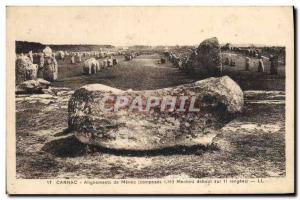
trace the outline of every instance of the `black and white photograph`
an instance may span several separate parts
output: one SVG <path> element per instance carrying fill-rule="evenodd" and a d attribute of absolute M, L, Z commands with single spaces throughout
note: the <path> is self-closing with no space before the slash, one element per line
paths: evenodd
<path fill-rule="evenodd" d="M 10 194 L 29 193 L 80 193 L 138 193 L 142 194 L 153 193 L 173 194 L 180 193 L 210 194 L 261 193 L 294 193 L 294 66 L 293 7 L 203 7 L 197 6 L 183 7 L 79 7 L 7 6 L 7 75 L 8 121 L 7 152 L 7 187 Z M 26 181 L 34 181 L 38 185 L 26 190 Z"/>

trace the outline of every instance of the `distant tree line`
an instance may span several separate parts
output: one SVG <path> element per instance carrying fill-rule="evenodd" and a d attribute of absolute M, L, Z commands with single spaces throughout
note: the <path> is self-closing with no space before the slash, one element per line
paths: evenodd
<path fill-rule="evenodd" d="M 115 46 L 109 45 L 94 45 L 86 44 L 66 45 L 52 45 L 54 44 L 47 45 L 35 42 L 20 41 L 16 41 L 16 53 L 27 53 L 32 50 L 34 52 L 40 52 L 47 46 L 56 51 L 60 50 L 67 51 L 99 51 L 100 49 L 107 48 L 112 48 Z"/>
<path fill-rule="evenodd" d="M 46 46 L 40 43 L 33 42 L 21 41 L 16 41 L 15 44 L 16 48 L 15 49 L 16 53 L 27 53 L 32 50 L 34 52 L 38 52 L 42 51 L 45 47 Z"/>

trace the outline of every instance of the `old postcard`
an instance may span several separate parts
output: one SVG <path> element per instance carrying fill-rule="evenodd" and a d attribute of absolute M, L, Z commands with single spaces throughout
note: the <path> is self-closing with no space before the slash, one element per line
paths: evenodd
<path fill-rule="evenodd" d="M 289 194 L 294 193 L 294 35 L 293 7 L 127 7 L 35 7 L 7 6 L 7 13 L 7 154 L 7 194 L 16 194 Z"/>

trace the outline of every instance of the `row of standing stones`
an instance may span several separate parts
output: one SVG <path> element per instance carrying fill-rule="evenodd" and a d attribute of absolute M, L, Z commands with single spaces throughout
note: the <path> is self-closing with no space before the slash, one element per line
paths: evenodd
<path fill-rule="evenodd" d="M 21 55 L 17 57 L 16 62 L 16 84 L 19 84 L 25 81 L 30 80 L 34 80 L 38 78 L 38 76 L 48 81 L 53 81 L 57 80 L 58 70 L 58 65 L 56 60 L 54 56 L 42 56 L 39 64 L 33 64 L 33 60 L 29 57 L 24 55 Z"/>
<path fill-rule="evenodd" d="M 135 91 L 129 90 L 125 91 L 99 84 L 90 84 L 77 89 L 71 97 L 68 104 L 68 126 L 78 140 L 85 144 L 113 149 L 124 150 L 154 150 L 178 146 L 211 145 L 222 127 L 242 111 L 244 102 L 243 96 L 243 92 L 237 83 L 227 76 L 221 77 L 212 77 L 189 84 L 182 85 L 175 87 L 155 90 Z M 195 105 L 201 110 L 197 112 L 167 112 L 154 108 L 151 112 L 129 111 L 128 107 L 117 111 L 109 112 L 103 112 L 103 99 L 109 96 L 121 96 L 125 96 L 129 99 L 139 96 L 143 99 L 154 96 L 159 98 L 167 96 L 177 97 L 184 96 L 192 96 L 196 97 Z M 220 59 L 216 44 L 214 40 L 205 40 L 203 47 L 199 46 L 203 53 L 199 54 L 193 65 L 199 65 L 199 70 L 208 76 L 214 76 L 217 69 L 215 64 Z M 41 90 L 49 87 L 49 82 L 40 79 L 32 80 L 33 84 Z"/>
<path fill-rule="evenodd" d="M 189 56 L 185 56 L 181 57 L 172 52 L 165 52 L 165 54 L 169 59 L 172 63 L 180 69 L 185 71 L 191 74 L 196 74 L 202 77 L 207 77 L 219 75 L 222 70 L 222 65 L 235 66 L 235 62 L 233 58 L 227 57 L 222 58 L 221 50 L 220 45 L 217 38 L 213 37 L 205 40 L 201 42 L 197 49 L 192 51 Z M 278 56 L 271 54 L 269 58 L 265 57 L 264 58 L 270 61 L 270 74 L 278 74 Z M 257 72 L 265 72 L 264 59 L 263 61 L 263 56 L 259 55 L 258 56 Z M 250 71 L 250 57 L 245 56 L 245 71 Z"/>
<path fill-rule="evenodd" d="M 16 93 L 43 93 L 43 89 L 47 89 L 50 86 L 51 82 L 57 80 L 58 76 L 58 64 L 55 57 L 52 53 L 52 50 L 48 47 L 46 47 L 39 57 L 38 64 L 34 64 L 34 59 L 31 51 L 29 56 L 21 54 L 17 57 L 15 65 L 15 70 L 16 76 L 15 74 Z"/>
<path fill-rule="evenodd" d="M 57 51 L 56 53 L 52 53 L 51 47 L 46 47 L 42 52 L 33 54 L 31 50 L 27 55 L 22 54 L 17 57 L 15 66 L 16 68 L 16 77 L 17 93 L 41 93 L 41 86 L 44 90 L 44 86 L 48 80 L 48 85 L 50 85 L 50 82 L 57 80 L 58 76 L 58 64 L 56 58 L 63 60 L 66 54 L 62 51 Z M 111 67 L 117 64 L 117 59 L 111 56 L 109 56 L 106 60 L 100 61 L 93 57 L 86 59 L 83 63 L 83 74 L 90 75 L 96 73 L 102 69 L 106 68 Z M 74 65 L 75 61 L 80 64 L 82 61 L 81 55 L 85 56 L 84 57 L 88 55 L 87 52 L 81 53 L 76 52 L 71 58 L 72 62 L 70 63 Z"/>

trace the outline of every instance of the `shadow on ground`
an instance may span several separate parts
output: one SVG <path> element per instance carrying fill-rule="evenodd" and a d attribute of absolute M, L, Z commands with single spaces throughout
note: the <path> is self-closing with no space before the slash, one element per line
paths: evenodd
<path fill-rule="evenodd" d="M 47 143 L 43 146 L 42 150 L 52 154 L 53 155 L 61 157 L 70 157 L 83 156 L 87 154 L 96 153 L 105 153 L 120 156 L 144 157 L 155 156 L 182 155 L 192 155 L 190 154 L 200 155 L 206 152 L 210 152 L 219 151 L 218 147 L 214 145 L 206 146 L 201 146 L 197 145 L 189 147 L 182 146 L 153 150 L 138 151 L 134 150 L 120 150 L 110 149 L 106 148 L 87 145 L 80 143 L 73 135 L 64 138 L 56 139 L 58 140 L 53 140 Z"/>

